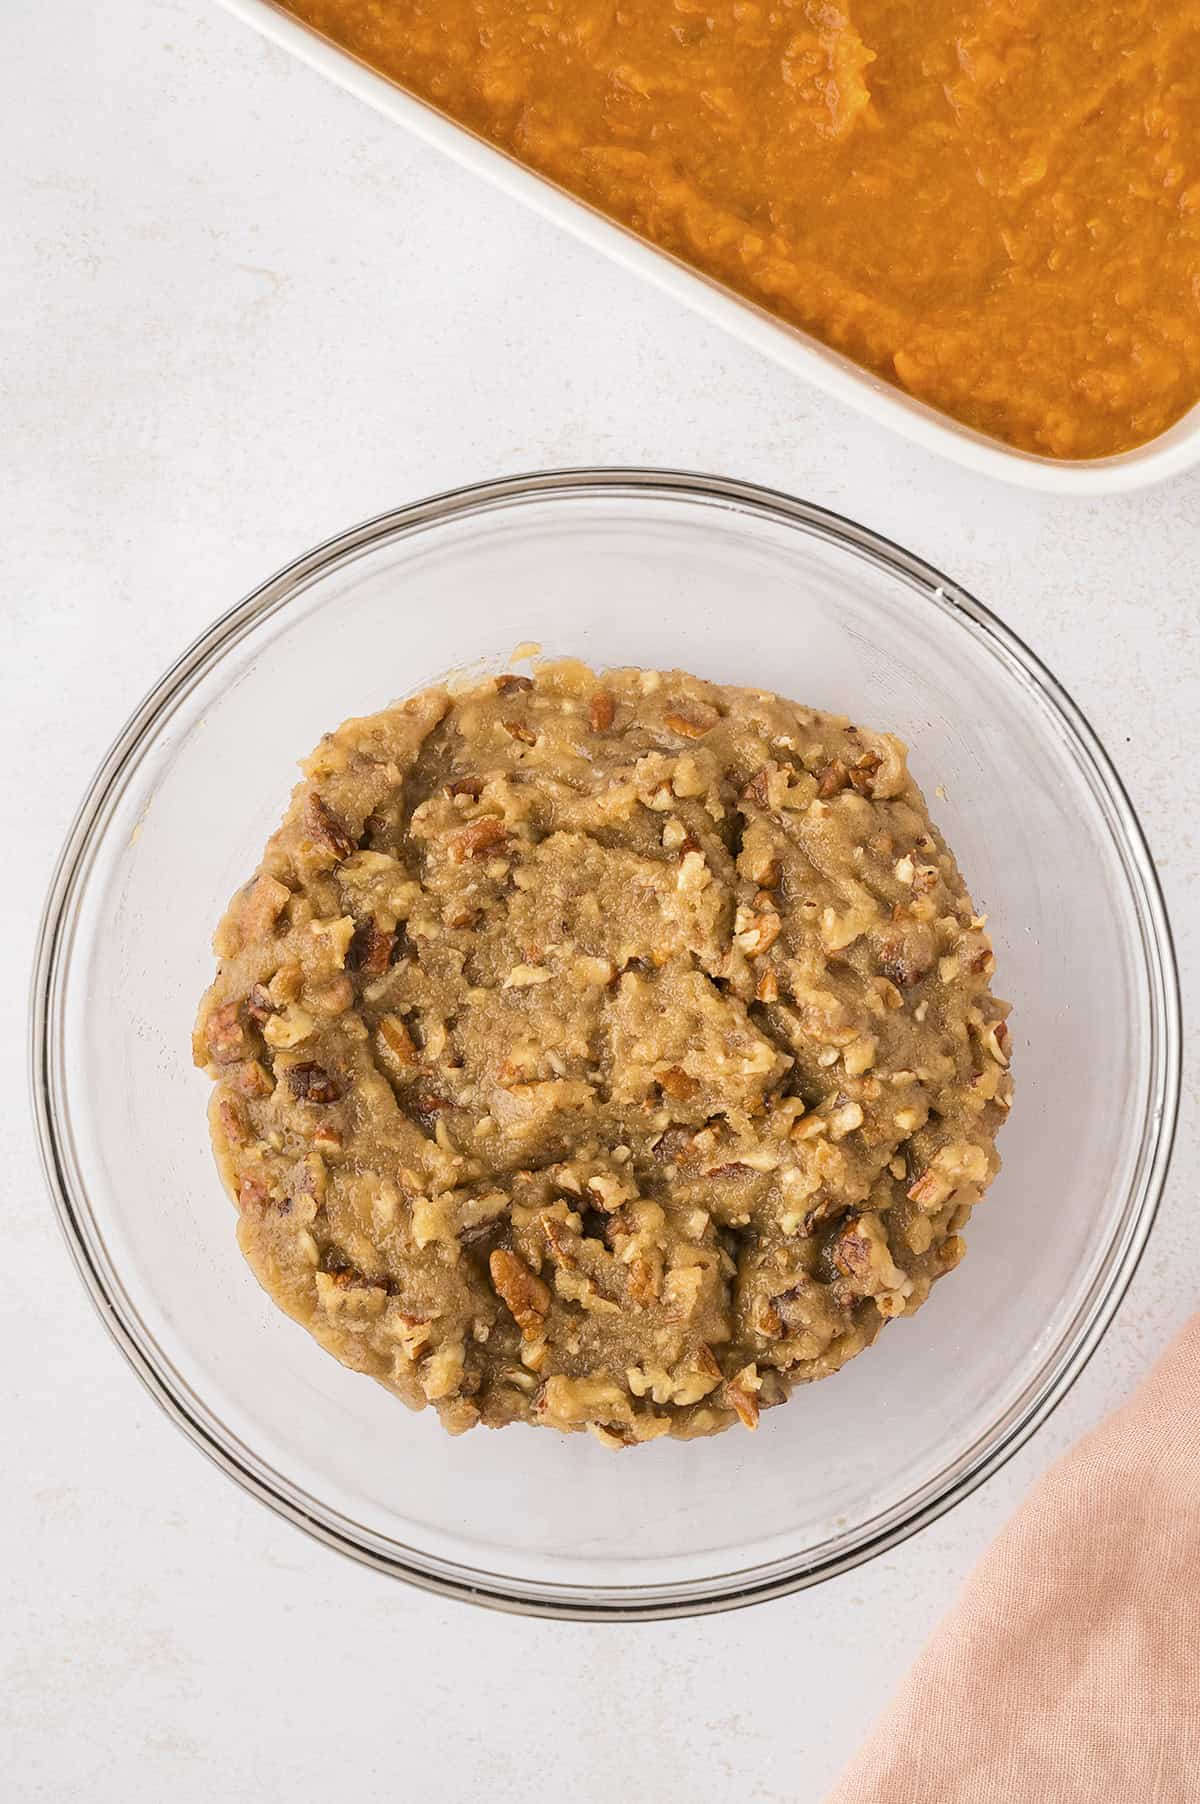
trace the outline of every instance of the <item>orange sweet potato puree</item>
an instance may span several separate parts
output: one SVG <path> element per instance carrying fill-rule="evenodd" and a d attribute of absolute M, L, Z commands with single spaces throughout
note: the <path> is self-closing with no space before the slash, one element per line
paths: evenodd
<path fill-rule="evenodd" d="M 580 0 L 288 0 L 288 9 L 435 107 L 661 247 L 937 408 L 1012 445 L 1061 458 L 1084 459 L 1125 450 L 1158 434 L 1200 397 L 1200 0 Z"/>

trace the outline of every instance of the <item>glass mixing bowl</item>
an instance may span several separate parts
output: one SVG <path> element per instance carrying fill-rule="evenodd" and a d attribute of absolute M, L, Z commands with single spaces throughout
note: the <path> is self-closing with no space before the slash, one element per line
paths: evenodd
<path fill-rule="evenodd" d="M 32 1054 L 35 1104 L 47 1174 L 74 1257 L 107 1326 L 143 1380 L 194 1441 L 247 1489 L 334 1547 L 433 1590 L 517 1610 L 590 1618 L 667 1616 L 727 1608 L 811 1584 L 896 1543 L 963 1497 L 1020 1445 L 1070 1387 L 1110 1321 L 1148 1235 L 1169 1156 L 1179 1081 L 1178 991 L 1164 906 L 1135 816 L 1097 737 L 1039 661 L 975 600 L 917 559 L 852 523 L 783 495 L 707 477 L 615 469 L 501 480 L 420 503 L 355 528 L 298 560 L 233 609 L 187 651 L 140 707 L 105 759 L 72 829 L 49 896 L 35 972 Z M 242 1262 L 207 1140 L 208 1080 L 191 1066 L 189 1039 L 196 1004 L 211 975 L 210 933 L 231 892 L 250 872 L 287 799 L 298 758 L 344 716 L 370 712 L 468 661 L 502 668 L 521 640 L 603 664 L 678 665 L 721 681 L 759 685 L 898 733 L 995 936 L 998 991 L 1012 999 L 1016 1104 L 1000 1142 L 1005 1168 L 968 1228 L 969 1256 L 915 1318 L 890 1324 L 879 1346 L 765 1418 L 759 1431 L 613 1454 L 591 1440 L 517 1428 L 456 1438 L 335 1362 L 270 1303 Z"/>

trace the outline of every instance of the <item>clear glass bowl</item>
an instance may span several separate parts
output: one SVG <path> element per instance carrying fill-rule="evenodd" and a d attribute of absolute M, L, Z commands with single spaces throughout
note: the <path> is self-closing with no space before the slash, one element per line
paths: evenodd
<path fill-rule="evenodd" d="M 1180 1082 L 1178 991 L 1164 905 L 1135 816 L 1097 737 L 1039 661 L 975 600 L 915 558 L 855 525 L 788 497 L 712 478 L 617 469 L 498 481 L 408 507 L 352 530 L 300 559 L 228 613 L 185 654 L 141 706 L 104 761 L 69 837 L 49 898 L 35 972 L 32 1055 L 35 1101 L 47 1174 L 75 1260 L 112 1334 L 144 1381 L 194 1441 L 251 1492 L 336 1548 L 428 1588 L 512 1609 L 589 1618 L 657 1617 L 727 1608 L 816 1582 L 894 1544 L 964 1496 L 1021 1444 L 1072 1384 L 1112 1316 L 1146 1240 L 1167 1164 Z M 345 715 L 370 712 L 469 659 L 504 667 L 520 640 L 603 664 L 679 665 L 722 681 L 762 685 L 898 732 L 996 938 L 998 989 L 1012 999 L 1017 1101 L 1001 1142 L 1005 1169 L 968 1229 L 969 1256 L 916 1317 L 889 1325 L 879 1346 L 765 1418 L 761 1430 L 613 1455 L 585 1436 L 477 1431 L 457 1440 L 334 1361 L 271 1305 L 241 1261 L 205 1129 L 208 1082 L 189 1062 L 193 1012 L 211 973 L 210 933 L 230 893 L 250 872 L 286 801 L 298 758 Z"/>

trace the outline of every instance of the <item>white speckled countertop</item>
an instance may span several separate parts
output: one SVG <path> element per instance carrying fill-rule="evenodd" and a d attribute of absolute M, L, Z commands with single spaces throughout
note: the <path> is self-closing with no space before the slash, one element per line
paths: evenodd
<path fill-rule="evenodd" d="M 537 466 L 615 462 L 693 466 L 778 485 L 856 516 L 941 565 L 1001 612 L 1064 679 L 1110 745 L 1158 855 L 1184 967 L 1185 1010 L 1196 1002 L 1200 791 L 1200 474 L 1133 498 L 1079 504 L 997 487 L 882 436 L 435 156 L 201 0 L 8 1 L 0 85 L 4 250 L 0 260 L 1 746 L 0 833 L 10 877 L 0 891 L 6 1251 L 0 1349 L 6 1452 L 0 1473 L 0 1733 L 6 1798 L 126 1804 L 333 1800 L 369 1787 L 449 1801 L 667 1804 L 731 1799 L 814 1804 L 989 1538 L 1046 1463 L 1125 1393 L 1200 1297 L 1195 1079 L 1189 1070 L 1173 1177 L 1148 1255 L 1103 1347 L 1061 1410 L 1000 1475 L 923 1535 L 847 1577 L 783 1602 L 701 1622 L 598 1628 L 508 1619 L 422 1596 L 340 1560 L 242 1495 L 170 1427 L 109 1344 L 69 1264 L 44 1194 L 25 1106 L 24 998 L 37 912 L 52 860 L 82 787 L 123 716 L 172 656 L 215 614 L 291 555 L 354 520 L 440 487 Z"/>

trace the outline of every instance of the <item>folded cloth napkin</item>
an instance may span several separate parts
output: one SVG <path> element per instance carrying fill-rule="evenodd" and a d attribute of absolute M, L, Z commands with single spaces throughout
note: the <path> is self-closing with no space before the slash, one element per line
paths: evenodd
<path fill-rule="evenodd" d="M 1133 1398 L 1051 1469 L 984 1557 L 861 1750 L 833 1790 L 826 1804 L 1197 1804 L 1200 1799 L 1200 1315 L 1189 1324 Z"/>

